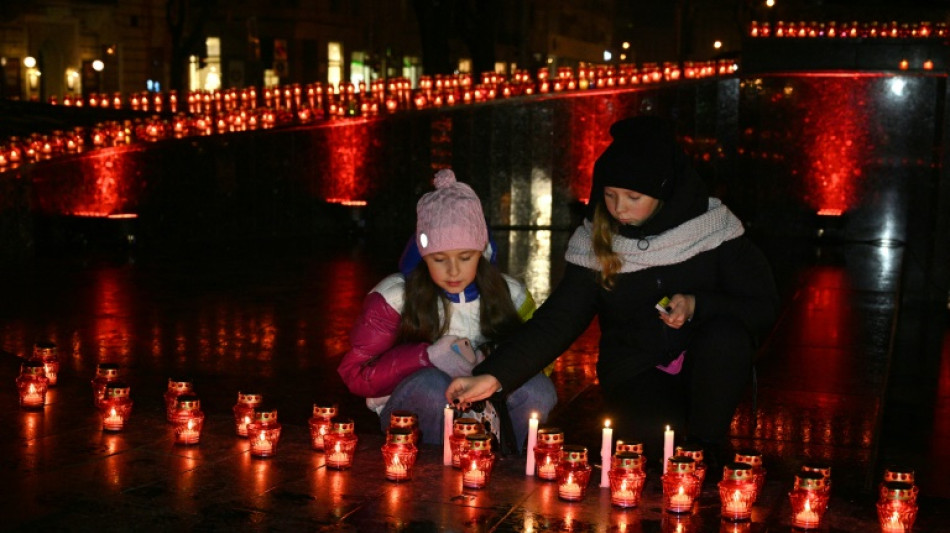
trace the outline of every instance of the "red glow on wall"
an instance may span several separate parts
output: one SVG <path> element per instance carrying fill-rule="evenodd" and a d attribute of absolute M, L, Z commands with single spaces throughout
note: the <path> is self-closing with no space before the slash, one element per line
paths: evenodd
<path fill-rule="evenodd" d="M 328 156 L 326 178 L 321 182 L 319 195 L 326 200 L 339 203 L 350 202 L 365 202 L 372 185 L 368 170 L 375 160 L 375 156 L 379 151 L 379 141 L 376 132 L 378 123 L 361 120 L 332 126 L 326 130 L 327 137 L 326 142 Z"/>
<path fill-rule="evenodd" d="M 806 200 L 813 209 L 827 213 L 846 213 L 855 195 L 857 181 L 861 176 L 861 168 L 866 157 L 868 138 L 867 126 L 869 119 L 862 90 L 856 90 L 854 78 L 833 76 L 810 82 L 810 89 L 806 99 L 813 102 L 808 106 L 803 122 L 809 133 L 804 139 L 805 173 L 805 188 Z"/>
<path fill-rule="evenodd" d="M 606 92 L 601 98 L 576 99 L 572 105 L 571 126 L 570 130 L 572 137 L 568 143 L 571 148 L 572 167 L 573 171 L 570 177 L 570 187 L 575 197 L 584 203 L 588 204 L 594 165 L 597 159 L 610 143 L 609 128 L 615 121 L 626 117 L 616 96 Z"/>
<path fill-rule="evenodd" d="M 145 185 L 141 179 L 142 169 L 137 167 L 142 164 L 135 157 L 142 148 L 117 147 L 102 149 L 75 159 L 52 162 L 42 173 L 35 174 L 33 179 L 34 197 L 39 212 L 48 215 L 62 215 L 86 217 L 126 217 L 135 216 L 139 194 Z"/>

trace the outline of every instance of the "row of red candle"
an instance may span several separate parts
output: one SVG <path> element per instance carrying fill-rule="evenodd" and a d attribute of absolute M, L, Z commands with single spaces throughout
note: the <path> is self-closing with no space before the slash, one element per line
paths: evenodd
<path fill-rule="evenodd" d="M 820 38 L 899 38 L 903 39 L 912 38 L 922 39 L 935 38 L 944 38 L 950 35 L 950 26 L 942 22 L 934 24 L 929 22 L 911 23 L 899 23 L 895 21 L 882 23 L 874 22 L 832 22 L 778 21 L 773 25 L 768 22 L 753 21 L 750 25 L 749 35 L 753 37 Z"/>

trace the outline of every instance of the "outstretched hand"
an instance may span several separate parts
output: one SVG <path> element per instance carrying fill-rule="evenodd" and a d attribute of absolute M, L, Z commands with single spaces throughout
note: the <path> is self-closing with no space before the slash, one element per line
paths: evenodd
<path fill-rule="evenodd" d="M 452 380 L 445 392 L 446 400 L 451 403 L 455 407 L 462 410 L 467 410 L 471 403 L 488 398 L 501 388 L 501 383 L 493 376 L 489 374 L 482 375 L 467 377 L 460 377 Z"/>

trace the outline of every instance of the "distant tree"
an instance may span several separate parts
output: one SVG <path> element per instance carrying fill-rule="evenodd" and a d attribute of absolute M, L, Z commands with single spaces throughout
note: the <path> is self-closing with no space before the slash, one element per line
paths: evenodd
<path fill-rule="evenodd" d="M 190 56 L 195 55 L 204 57 L 205 53 L 203 46 L 205 37 L 204 26 L 211 17 L 217 4 L 217 0 L 166 0 L 166 20 L 171 40 L 170 77 L 170 87 L 180 92 L 185 92 L 186 75 Z"/>

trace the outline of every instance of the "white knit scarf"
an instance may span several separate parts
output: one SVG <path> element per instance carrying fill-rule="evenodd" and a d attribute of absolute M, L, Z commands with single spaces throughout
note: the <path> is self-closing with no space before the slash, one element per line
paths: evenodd
<path fill-rule="evenodd" d="M 707 212 L 658 235 L 637 240 L 614 234 L 612 244 L 613 250 L 619 255 L 622 262 L 620 273 L 634 272 L 653 267 L 680 263 L 706 251 L 714 249 L 724 242 L 742 235 L 744 231 L 741 221 L 718 199 L 710 198 Z M 585 219 L 584 224 L 576 230 L 569 241 L 565 257 L 568 262 L 595 270 L 601 270 L 601 265 L 593 251 L 591 236 L 591 222 Z"/>

